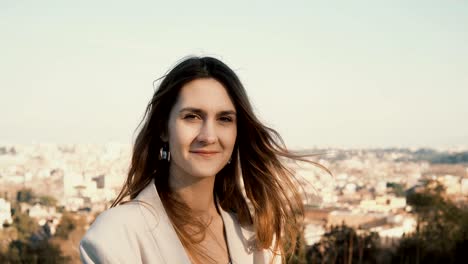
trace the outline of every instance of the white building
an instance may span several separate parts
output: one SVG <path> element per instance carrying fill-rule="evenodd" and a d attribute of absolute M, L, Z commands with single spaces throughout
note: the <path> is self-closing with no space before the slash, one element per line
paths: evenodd
<path fill-rule="evenodd" d="M 325 233 L 326 230 L 325 229 L 323 226 L 315 224 L 307 224 L 305 227 L 304 233 L 304 237 L 307 245 L 311 246 L 312 245 L 319 242 L 321 238 Z"/>
<path fill-rule="evenodd" d="M 379 236 L 383 238 L 401 238 L 405 234 L 409 234 L 415 232 L 417 224 L 417 222 L 414 216 L 408 215 L 393 215 L 395 216 L 390 216 L 387 220 L 391 226 L 380 226 L 370 229 L 373 231 L 379 233 Z"/>
<path fill-rule="evenodd" d="M 29 208 L 29 210 L 28 215 L 33 218 L 35 218 L 38 222 L 39 224 L 42 221 L 56 217 L 57 213 L 55 207 L 51 207 L 43 206 L 38 203 Z"/>
<path fill-rule="evenodd" d="M 406 207 L 406 198 L 402 197 L 398 197 L 385 195 L 383 196 L 379 196 L 374 199 L 364 199 L 360 201 L 359 207 L 362 211 L 366 212 L 383 212 L 387 213 L 391 211 L 400 210 L 398 209 L 404 210 Z"/>
<path fill-rule="evenodd" d="M 459 194 L 461 193 L 462 185 L 461 187 L 460 181 L 460 177 L 451 175 L 446 175 L 442 177 L 441 176 L 441 181 L 443 185 L 444 185 L 446 189 L 446 193 L 450 195 Z"/>
<path fill-rule="evenodd" d="M 11 215 L 11 203 L 2 198 L 0 198 L 0 228 L 1 230 L 3 228 L 3 224 L 6 223 L 11 224 L 13 221 Z"/>
<path fill-rule="evenodd" d="M 461 179 L 461 193 L 464 195 L 468 195 L 468 178 L 465 178 Z"/>

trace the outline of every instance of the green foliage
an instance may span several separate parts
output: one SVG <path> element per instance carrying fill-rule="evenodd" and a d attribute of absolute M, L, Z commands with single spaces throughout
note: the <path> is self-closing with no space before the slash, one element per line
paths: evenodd
<path fill-rule="evenodd" d="M 402 184 L 390 182 L 391 183 L 387 183 L 387 188 L 391 188 L 392 189 L 394 194 L 399 197 L 404 197 L 405 195 L 405 189 L 403 185 Z"/>
<path fill-rule="evenodd" d="M 16 229 L 18 235 L 16 239 L 9 243 L 8 248 L 5 253 L 0 252 L 0 263 L 30 263 L 34 264 L 45 263 L 69 263 L 70 258 L 63 255 L 59 247 L 49 242 L 48 237 L 40 235 L 45 231 L 44 226 L 41 230 L 36 222 L 26 214 L 21 212 L 20 210 L 15 210 L 12 227 Z"/>
<path fill-rule="evenodd" d="M 17 202 L 19 202 L 32 203 L 35 197 L 35 195 L 33 191 L 31 189 L 27 188 L 26 189 L 22 189 L 17 192 Z"/>
<path fill-rule="evenodd" d="M 7 252 L 3 253 L 0 252 L 0 263 L 6 263 L 4 264 L 15 263 L 21 263 L 20 251 L 16 248 L 13 248 L 9 247 Z"/>
<path fill-rule="evenodd" d="M 70 259 L 63 255 L 59 247 L 55 245 L 50 243 L 46 240 L 38 243 L 32 243 L 28 241 L 20 240 L 16 240 L 11 242 L 8 249 L 4 254 L 0 254 L 0 263 L 16 263 L 47 264 L 64 263 L 68 263 Z"/>
<path fill-rule="evenodd" d="M 379 255 L 379 237 L 377 233 L 367 233 L 359 234 L 352 228 L 344 225 L 331 227 L 329 231 L 322 236 L 321 240 L 310 248 L 307 253 L 307 257 L 308 263 L 376 263 Z"/>
<path fill-rule="evenodd" d="M 402 238 L 396 252 L 394 259 L 394 263 L 466 263 L 467 259 L 462 248 L 467 246 L 468 236 L 468 210 L 458 207 L 452 202 L 444 197 L 444 188 L 437 181 L 429 181 L 425 183 L 425 189 L 421 192 L 415 192 L 408 195 L 408 203 L 412 205 L 418 216 L 418 224 L 417 231 Z"/>
<path fill-rule="evenodd" d="M 28 215 L 17 210 L 14 215 L 13 218 L 13 225 L 17 230 L 19 239 L 25 239 L 31 236 L 32 234 L 38 230 L 38 224 L 30 217 Z"/>
<path fill-rule="evenodd" d="M 77 222 L 72 216 L 70 213 L 64 213 L 58 226 L 57 227 L 55 235 L 60 238 L 67 239 L 70 232 L 72 232 L 77 226 Z"/>
<path fill-rule="evenodd" d="M 416 233 L 404 235 L 395 249 L 382 247 L 378 235 L 374 233 L 366 233 L 360 234 L 355 230 L 344 225 L 331 228 L 318 243 L 309 248 L 306 257 L 308 263 L 429 263 L 468 263 L 468 258 L 466 252 L 468 248 L 468 210 L 457 206 L 445 197 L 444 187 L 436 181 L 426 181 L 422 190 L 409 193 L 406 201 L 413 207 L 418 219 L 418 224 Z"/>
<path fill-rule="evenodd" d="M 286 257 L 287 263 L 292 264 L 303 264 L 307 263 L 306 261 L 305 250 L 305 246 L 306 244 L 303 231 L 298 233 L 296 239 L 296 243 L 294 252 L 289 253 L 290 249 L 292 245 L 291 241 L 287 241 L 287 243 L 285 247 L 285 251 L 289 254 Z"/>
<path fill-rule="evenodd" d="M 51 196 L 44 195 L 46 196 L 40 196 L 39 199 L 39 203 L 45 206 L 54 207 L 56 206 L 58 202 L 57 199 Z"/>
<path fill-rule="evenodd" d="M 17 192 L 17 197 L 16 201 L 19 203 L 22 202 L 32 204 L 36 202 L 38 202 L 42 205 L 47 206 L 57 206 L 58 202 L 56 198 L 48 195 L 38 196 L 30 189 L 28 188 L 24 188 L 26 189 L 22 189 Z"/>

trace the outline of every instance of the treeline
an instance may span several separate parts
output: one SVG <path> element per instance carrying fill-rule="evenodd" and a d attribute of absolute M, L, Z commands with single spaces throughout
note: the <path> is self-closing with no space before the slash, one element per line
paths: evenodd
<path fill-rule="evenodd" d="M 405 263 L 442 263 L 447 264 L 468 263 L 468 208 L 455 205 L 452 201 L 446 199 L 443 186 L 435 181 L 428 181 L 422 191 L 409 193 L 407 197 L 408 203 L 412 206 L 417 217 L 417 227 L 414 233 L 406 234 L 398 241 L 388 241 L 381 238 L 377 233 L 354 229 L 345 225 L 330 227 L 319 242 L 308 248 L 304 247 L 289 259 L 289 263 L 330 263 L 334 264 L 369 263 L 398 264 Z M 299 243 L 304 242 L 303 238 L 299 238 Z"/>

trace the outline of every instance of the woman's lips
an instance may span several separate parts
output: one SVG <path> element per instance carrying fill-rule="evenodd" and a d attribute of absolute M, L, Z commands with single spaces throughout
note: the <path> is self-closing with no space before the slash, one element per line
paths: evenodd
<path fill-rule="evenodd" d="M 211 157 L 215 155 L 220 152 L 214 151 L 190 151 L 191 153 L 196 154 L 203 157 Z"/>

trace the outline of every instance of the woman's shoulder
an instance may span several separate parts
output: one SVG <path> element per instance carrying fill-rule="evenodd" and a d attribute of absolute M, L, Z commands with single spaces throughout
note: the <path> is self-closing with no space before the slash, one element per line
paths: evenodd
<path fill-rule="evenodd" d="M 83 263 L 110 262 L 114 260 L 126 258 L 132 256 L 135 252 L 128 250 L 136 245 L 147 229 L 143 215 L 139 204 L 133 202 L 129 202 L 109 209 L 99 214 L 86 233 L 80 242 L 80 252 Z"/>
<path fill-rule="evenodd" d="M 135 230 L 145 227 L 145 220 L 142 211 L 147 209 L 141 209 L 142 205 L 137 201 L 132 201 L 108 209 L 99 214 L 89 228 L 85 236 L 88 235 L 99 235 L 100 237 L 108 235 L 116 235 L 116 231 L 128 228 L 131 228 Z"/>
<path fill-rule="evenodd" d="M 131 215 L 136 215 L 137 210 L 136 206 L 130 205 L 119 205 L 119 206 L 108 209 L 98 215 L 92 224 L 91 224 L 81 242 L 88 240 L 94 240 L 94 238 L 98 238 L 101 240 L 118 236 L 121 230 L 126 227 L 133 224 L 133 220 L 128 217 Z"/>

